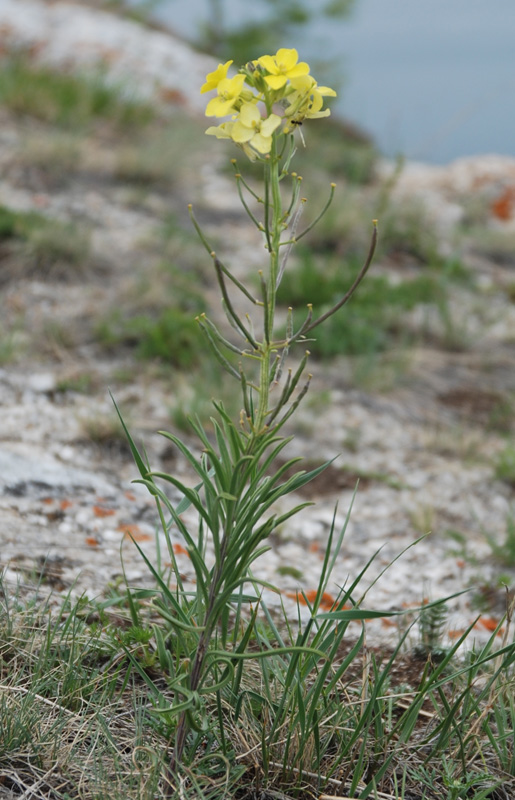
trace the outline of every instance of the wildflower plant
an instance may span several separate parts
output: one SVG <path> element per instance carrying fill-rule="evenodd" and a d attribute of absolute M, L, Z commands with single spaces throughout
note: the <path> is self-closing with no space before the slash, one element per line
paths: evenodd
<path fill-rule="evenodd" d="M 296 321 L 290 309 L 285 332 L 275 319 L 276 292 L 287 284 L 288 256 L 302 236 L 300 182 L 291 167 L 304 122 L 328 114 L 323 104 L 332 91 L 318 86 L 294 51 L 284 50 L 246 66 L 234 83 L 226 63 L 209 75 L 204 89 L 215 93 L 216 136 L 230 140 L 264 175 L 259 188 L 244 180 L 235 162 L 236 187 L 251 221 L 263 239 L 265 264 L 256 289 L 244 285 L 213 251 L 192 212 L 193 221 L 212 258 L 230 328 L 228 333 L 202 314 L 197 322 L 214 354 L 214 369 L 222 365 L 241 392 L 241 414 L 231 415 L 217 402 L 209 435 L 196 420 L 191 421 L 202 451 L 200 457 L 175 435 L 165 433 L 197 473 L 193 487 L 171 475 L 153 471 L 123 423 L 142 481 L 156 499 L 162 530 L 155 564 L 141 553 L 156 584 L 149 588 L 111 586 L 102 602 L 68 594 L 61 603 L 40 599 L 44 587 L 21 581 L 13 593 L 11 577 L 0 570 L 0 783 L 19 796 L 131 799 L 223 800 L 234 798 L 428 798 L 515 798 L 515 648 L 512 631 L 515 602 L 507 590 L 505 617 L 489 621 L 490 638 L 458 662 L 454 657 L 474 634 L 474 621 L 463 631 L 449 631 L 450 645 L 441 648 L 447 598 L 422 606 L 420 637 L 415 679 L 396 660 L 406 632 L 394 651 L 365 648 L 364 619 L 402 614 L 366 609 L 360 583 L 367 566 L 335 595 L 326 590 L 346 528 L 331 527 L 317 590 L 286 594 L 298 602 L 298 618 L 267 606 L 264 589 L 274 589 L 252 575 L 254 561 L 266 550 L 270 533 L 304 506 L 288 510 L 281 501 L 316 475 L 277 461 L 288 441 L 281 432 L 306 392 L 307 338 L 347 302 L 368 268 L 375 244 L 375 229 L 367 259 L 356 279 L 335 284 L 329 297 L 341 297 L 328 314 L 316 316 L 309 306 Z M 40 231 L 43 219 L 0 210 L 0 234 L 28 241 L 32 230 Z M 178 327 L 169 335 L 175 361 L 181 362 L 199 346 L 178 344 Z M 511 525 L 505 543 L 491 548 L 496 559 L 512 546 Z M 191 557 L 190 578 L 183 577 L 178 559 Z M 350 621 L 361 622 L 361 629 L 347 636 Z M 252 312 L 239 312 L 238 293 Z M 322 303 L 320 287 L 315 285 L 311 297 Z M 289 369 L 290 352 L 300 362 Z"/>
<path fill-rule="evenodd" d="M 296 634 L 285 635 L 275 626 L 262 596 L 264 589 L 278 590 L 252 575 L 252 563 L 267 550 L 270 534 L 309 503 L 282 511 L 278 501 L 308 483 L 328 465 L 290 475 L 297 458 L 278 465 L 279 456 L 290 440 L 280 432 L 307 392 L 312 375 L 305 375 L 309 354 L 305 343 L 314 330 L 346 304 L 366 274 L 373 257 L 377 237 L 375 220 L 368 254 L 353 283 L 331 309 L 317 317 L 309 304 L 297 324 L 292 308 L 288 309 L 285 334 L 276 323 L 276 294 L 293 247 L 312 228 L 329 207 L 336 187 L 331 183 L 327 202 L 316 219 L 300 231 L 300 218 L 305 199 L 300 196 L 301 177 L 291 170 L 303 123 L 330 115 L 324 99 L 336 96 L 334 90 L 318 84 L 294 49 L 280 49 L 274 56 L 264 55 L 229 77 L 230 60 L 207 75 L 201 93 L 216 92 L 207 104 L 206 115 L 223 120 L 205 133 L 232 141 L 248 159 L 262 166 L 263 186 L 254 189 L 233 159 L 236 185 L 243 207 L 263 239 L 266 268 L 259 272 L 259 295 L 240 281 L 215 252 L 190 207 L 190 216 L 202 242 L 212 258 L 224 309 L 234 335 L 221 330 L 205 313 L 196 318 L 216 359 L 238 384 L 242 397 L 240 417 L 233 421 L 220 403 L 214 403 L 213 436 L 209 435 L 197 419 L 190 422 L 203 450 L 199 458 L 175 434 L 162 433 L 178 448 L 199 478 L 193 489 L 171 474 L 151 470 L 122 421 L 143 482 L 155 497 L 171 563 L 173 583 L 141 553 L 159 586 L 151 600 L 152 613 L 157 613 L 163 624 L 153 626 L 157 658 L 167 677 L 167 695 L 142 671 L 156 698 L 155 712 L 167 728 L 173 750 L 169 767 L 170 785 L 176 787 L 182 770 L 187 770 L 200 748 L 218 751 L 221 764 L 231 756 L 224 732 L 229 718 L 234 725 L 250 711 L 242 702 L 243 664 L 258 664 L 266 677 L 270 660 L 285 673 L 278 680 L 286 689 L 280 701 L 267 689 L 261 699 L 252 698 L 255 720 L 266 717 L 270 723 L 261 745 L 269 755 L 283 738 L 283 728 L 294 707 L 299 709 L 298 730 L 292 731 L 298 773 L 314 745 L 324 750 L 316 732 L 327 684 L 334 687 L 341 673 L 331 666 L 349 621 L 384 614 L 358 608 L 352 594 L 359 580 L 339 593 L 331 613 L 320 614 L 321 602 L 345 532 L 331 529 L 318 590 L 314 599 L 301 598 L 311 611 L 309 623 Z M 171 533 L 181 536 L 196 575 L 194 589 L 185 586 L 177 561 Z M 142 627 L 137 599 L 149 594 L 128 591 L 133 625 Z M 256 310 L 259 321 L 237 310 L 235 292 Z M 183 495 L 177 506 L 163 489 L 164 482 Z M 206 710 L 207 699 L 216 697 L 217 717 L 213 720 Z M 293 346 L 302 347 L 294 368 L 286 363 Z M 193 508 L 197 520 L 193 531 L 182 515 Z M 263 634 L 258 617 L 259 610 L 267 621 L 268 632 Z"/>

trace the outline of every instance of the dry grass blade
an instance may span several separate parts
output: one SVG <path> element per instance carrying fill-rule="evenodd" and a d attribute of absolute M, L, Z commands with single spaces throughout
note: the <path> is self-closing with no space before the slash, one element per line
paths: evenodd
<path fill-rule="evenodd" d="M 9 693 L 15 693 L 17 692 L 25 694 L 30 694 L 31 698 L 37 699 L 41 702 L 46 704 L 52 708 L 61 711 L 66 714 L 77 717 L 75 713 L 71 711 L 67 708 L 55 702 L 36 693 L 34 693 L 30 690 L 24 687 L 18 686 L 12 686 L 0 684 L 0 690 Z"/>

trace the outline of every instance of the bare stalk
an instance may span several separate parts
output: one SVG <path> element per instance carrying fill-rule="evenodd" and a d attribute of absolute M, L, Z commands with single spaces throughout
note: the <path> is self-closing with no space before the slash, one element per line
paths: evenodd
<path fill-rule="evenodd" d="M 364 278 L 372 262 L 377 242 L 377 221 L 374 219 L 374 226 L 368 254 L 365 262 L 358 275 L 350 288 L 341 300 L 334 306 L 308 326 L 303 329 L 302 333 L 305 334 L 311 331 L 339 310 L 344 305 L 348 302 Z"/>

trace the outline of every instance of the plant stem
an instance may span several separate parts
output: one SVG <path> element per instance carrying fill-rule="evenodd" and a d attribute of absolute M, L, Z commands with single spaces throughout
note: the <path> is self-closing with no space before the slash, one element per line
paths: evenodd
<path fill-rule="evenodd" d="M 237 499 L 231 504 L 231 508 L 225 521 L 224 532 L 221 543 L 219 556 L 213 570 L 204 617 L 203 629 L 200 635 L 190 674 L 189 690 L 193 692 L 197 691 L 204 672 L 204 665 L 210 641 L 219 619 L 213 615 L 213 611 L 217 597 L 221 590 L 225 579 L 224 570 L 224 564 L 232 533 L 237 517 L 238 506 L 245 489 L 245 483 L 239 479 L 240 485 L 236 495 Z M 178 766 L 181 762 L 189 729 L 187 712 L 183 711 L 179 718 L 176 731 L 174 748 L 169 769 L 172 776 L 176 775 Z M 251 452 L 257 437 L 249 443 L 249 451 Z"/>
<path fill-rule="evenodd" d="M 259 402 L 254 424 L 254 436 L 259 436 L 264 429 L 269 408 L 270 382 L 270 369 L 274 348 L 272 344 L 275 320 L 277 282 L 279 271 L 279 255 L 283 213 L 280 189 L 279 156 L 277 152 L 277 144 L 274 136 L 268 164 L 266 164 L 267 184 L 271 193 L 271 227 L 268 219 L 267 224 L 270 263 L 269 268 L 266 315 L 265 329 L 268 333 L 268 337 L 264 336 L 260 354 Z"/>
<path fill-rule="evenodd" d="M 269 401 L 271 378 L 271 360 L 274 353 L 274 347 L 272 343 L 275 319 L 276 295 L 279 261 L 280 240 L 283 227 L 282 220 L 282 204 L 280 191 L 279 158 L 274 136 L 270 158 L 266 166 L 268 177 L 268 184 L 271 194 L 271 232 L 269 220 L 266 225 L 271 234 L 267 237 L 270 251 L 270 264 L 267 291 L 268 297 L 264 312 L 266 316 L 264 323 L 263 340 L 259 347 L 260 370 L 259 385 L 259 402 L 253 425 L 253 432 L 246 449 L 249 455 L 253 453 L 256 445 L 266 432 L 266 418 L 269 412 Z M 223 581 L 225 557 L 229 546 L 237 508 L 245 489 L 245 485 L 241 484 L 230 513 L 227 518 L 218 560 L 213 572 L 204 619 L 204 629 L 200 635 L 190 674 L 189 690 L 196 693 L 202 677 L 204 665 L 209 643 L 218 620 L 213 618 L 213 609 Z M 189 729 L 187 712 L 183 711 L 179 718 L 175 738 L 175 744 L 170 766 L 171 775 L 175 775 L 182 758 Z M 222 291 L 224 287 L 220 268 L 215 257 L 215 265 Z"/>

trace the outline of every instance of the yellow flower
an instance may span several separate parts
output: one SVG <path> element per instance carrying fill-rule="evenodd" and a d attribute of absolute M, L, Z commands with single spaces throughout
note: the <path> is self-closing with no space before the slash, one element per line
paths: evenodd
<path fill-rule="evenodd" d="M 280 48 L 274 57 L 266 55 L 258 59 L 258 62 L 269 74 L 264 78 L 266 82 L 272 89 L 277 90 L 281 89 L 289 79 L 309 74 L 309 65 L 304 62 L 298 63 L 298 52 L 294 49 Z"/>
<path fill-rule="evenodd" d="M 256 105 L 252 103 L 246 103 L 242 105 L 238 119 L 234 123 L 231 130 L 230 136 L 236 143 L 241 144 L 245 143 L 249 144 L 257 151 L 261 154 L 266 154 L 270 152 L 272 144 L 272 137 L 273 133 L 281 123 L 281 118 L 277 115 L 272 113 L 267 119 L 262 118 Z"/>
<path fill-rule="evenodd" d="M 217 88 L 220 82 L 227 77 L 227 73 L 230 66 L 233 62 L 231 59 L 224 64 L 219 64 L 216 70 L 206 75 L 206 82 L 202 87 L 200 91 L 202 94 Z"/>
<path fill-rule="evenodd" d="M 208 135 L 213 135 L 220 139 L 232 139 L 231 133 L 234 122 L 225 122 L 217 126 L 211 126 L 204 132 Z"/>
<path fill-rule="evenodd" d="M 294 91 L 286 97 L 289 104 L 285 112 L 285 117 L 290 119 L 295 122 L 300 122 L 305 119 L 312 119 L 330 116 L 330 109 L 322 110 L 324 97 L 335 97 L 336 93 L 333 89 L 323 86 L 318 86 L 315 80 L 309 75 L 300 76 L 292 78 L 290 82 Z"/>
<path fill-rule="evenodd" d="M 234 141 L 232 134 L 232 131 L 235 123 L 230 121 L 219 124 L 219 126 L 212 126 L 207 129 L 205 133 L 208 135 L 213 135 L 220 139 L 230 139 Z M 238 143 L 239 145 L 251 161 L 255 161 L 257 157 L 256 154 L 248 144 L 247 142 Z"/>
<path fill-rule="evenodd" d="M 210 100 L 206 109 L 206 116 L 215 116 L 220 117 L 230 114 L 242 93 L 245 77 L 242 73 L 230 78 L 224 78 L 220 80 L 217 86 L 218 96 Z"/>

